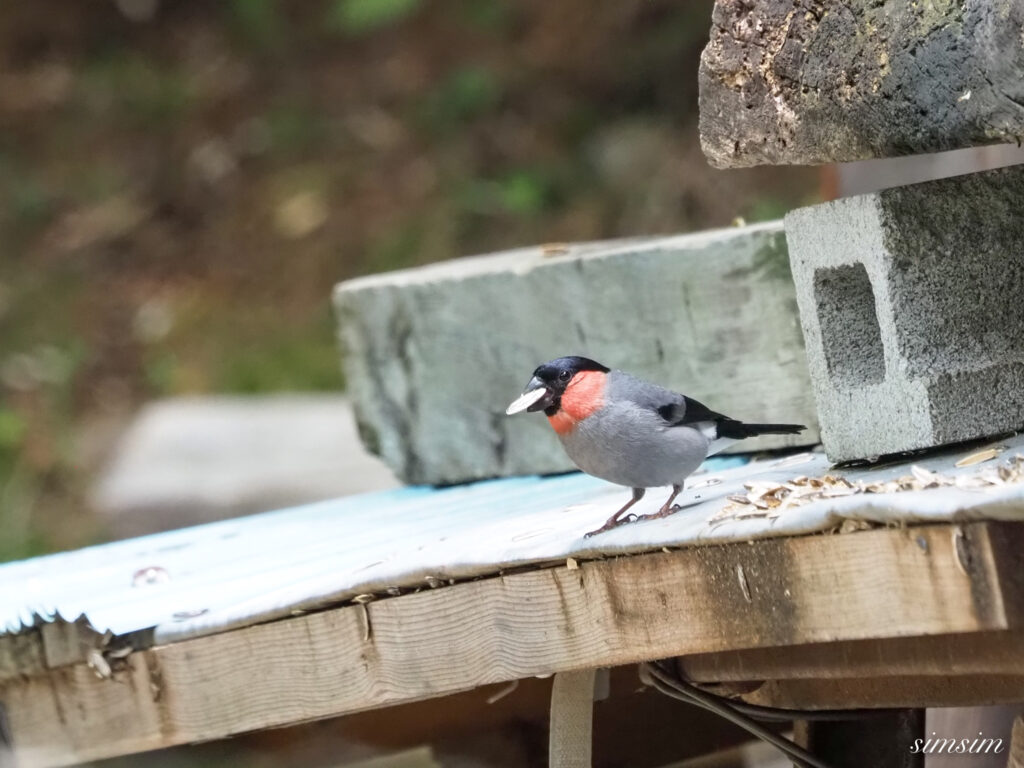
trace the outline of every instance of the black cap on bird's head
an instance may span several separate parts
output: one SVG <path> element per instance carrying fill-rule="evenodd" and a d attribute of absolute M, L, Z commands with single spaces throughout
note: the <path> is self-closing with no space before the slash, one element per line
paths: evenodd
<path fill-rule="evenodd" d="M 509 416 L 523 411 L 532 412 L 543 410 L 552 413 L 557 412 L 560 398 L 568 384 L 577 373 L 584 371 L 609 372 L 609 368 L 591 359 L 578 356 L 567 356 L 558 358 L 537 367 L 522 395 L 507 408 L 506 412 Z"/>

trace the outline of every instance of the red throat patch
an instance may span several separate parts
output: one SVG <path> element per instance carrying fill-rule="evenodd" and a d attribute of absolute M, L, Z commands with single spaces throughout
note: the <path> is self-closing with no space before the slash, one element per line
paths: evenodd
<path fill-rule="evenodd" d="M 580 371 L 571 379 L 560 399 L 560 410 L 548 419 L 557 434 L 564 434 L 570 431 L 580 422 L 602 407 L 604 403 L 603 395 L 607 374 L 600 371 Z"/>

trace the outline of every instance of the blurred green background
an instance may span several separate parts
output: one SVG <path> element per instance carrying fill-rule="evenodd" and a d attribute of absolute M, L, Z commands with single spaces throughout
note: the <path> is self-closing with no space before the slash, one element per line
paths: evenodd
<path fill-rule="evenodd" d="M 0 5 L 0 541 L 0 561 L 90 543 L 105 535 L 86 505 L 86 487 L 135 408 L 148 399 L 184 393 L 342 390 L 328 298 L 333 284 L 348 277 L 527 244 L 685 231 L 770 218 L 818 197 L 818 174 L 812 169 L 711 170 L 700 152 L 696 129 L 698 60 L 710 23 L 710 1 L 628 0 L 597 4 L 578 0 L 364 0 L 58 1 Z"/>

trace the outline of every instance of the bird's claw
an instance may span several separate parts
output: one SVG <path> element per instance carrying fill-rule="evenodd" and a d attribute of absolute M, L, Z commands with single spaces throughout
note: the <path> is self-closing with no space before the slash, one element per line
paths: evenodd
<path fill-rule="evenodd" d="M 638 515 L 634 513 L 629 514 L 617 520 L 611 520 L 607 522 L 599 528 L 588 532 L 584 534 L 584 538 L 590 538 L 601 533 L 611 530 L 625 524 L 634 523 L 649 517 L 649 515 Z"/>
<path fill-rule="evenodd" d="M 584 534 L 584 538 L 589 538 L 613 529 L 625 524 L 635 522 L 639 519 L 636 515 L 630 514 L 624 518 L 614 521 L 607 522 L 597 529 L 588 532 Z"/>

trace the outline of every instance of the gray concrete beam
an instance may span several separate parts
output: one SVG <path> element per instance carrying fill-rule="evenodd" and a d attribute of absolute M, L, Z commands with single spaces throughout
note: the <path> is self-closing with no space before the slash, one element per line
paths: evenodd
<path fill-rule="evenodd" d="M 353 280 L 339 285 L 335 293 L 348 385 L 364 442 L 407 483 L 452 483 L 489 477 L 566 471 L 572 468 L 543 416 L 507 418 L 503 409 L 519 393 L 537 364 L 564 354 L 582 354 L 680 390 L 725 413 L 745 420 L 807 423 L 811 428 L 801 438 L 775 436 L 741 443 L 747 450 L 817 442 L 816 423 L 782 225 L 778 222 L 681 236 L 519 250 Z"/>

